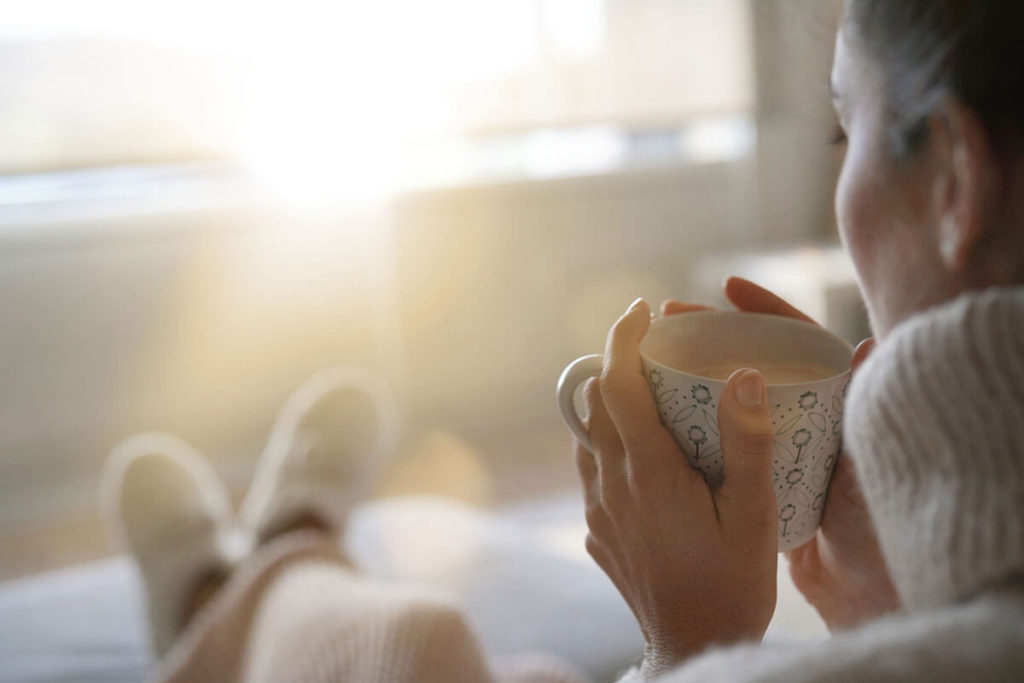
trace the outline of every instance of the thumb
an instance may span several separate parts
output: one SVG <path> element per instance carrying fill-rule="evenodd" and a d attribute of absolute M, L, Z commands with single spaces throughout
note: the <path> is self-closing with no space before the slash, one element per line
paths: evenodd
<path fill-rule="evenodd" d="M 855 349 L 851 362 L 851 370 L 855 373 L 860 366 L 869 356 L 875 348 L 876 344 L 874 337 L 868 337 L 860 342 Z"/>
<path fill-rule="evenodd" d="M 720 514 L 727 515 L 734 509 L 742 516 L 761 510 L 769 504 L 774 508 L 774 494 L 772 486 L 771 467 L 774 443 L 764 378 L 758 370 L 742 369 L 733 373 L 727 381 L 721 396 L 718 412 L 723 460 L 724 480 L 718 494 Z"/>

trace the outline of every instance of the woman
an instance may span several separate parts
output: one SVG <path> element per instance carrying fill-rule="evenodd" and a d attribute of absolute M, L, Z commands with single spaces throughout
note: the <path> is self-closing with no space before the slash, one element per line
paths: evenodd
<path fill-rule="evenodd" d="M 643 665 L 626 678 L 676 681 L 811 680 L 1014 680 L 1024 676 L 1024 286 L 1024 7 L 1018 0 L 848 0 L 837 42 L 831 87 L 847 150 L 835 202 L 842 237 L 853 258 L 878 342 L 861 345 L 847 405 L 845 440 L 849 453 L 835 475 L 819 536 L 789 556 L 793 580 L 836 633 L 830 642 L 808 646 L 758 645 L 775 606 L 775 515 L 770 483 L 771 434 L 760 373 L 747 369 L 730 377 L 720 409 L 726 472 L 722 487 L 712 493 L 688 467 L 661 424 L 639 369 L 638 346 L 651 320 L 644 302 L 635 303 L 610 331 L 604 374 L 585 388 L 595 452 L 575 449 L 587 503 L 588 549 L 628 601 L 648 641 Z M 138 445 L 120 453 L 114 484 L 127 539 L 143 568 L 158 647 L 171 651 L 157 676 L 165 680 L 577 680 L 577 675 L 556 663 L 535 661 L 503 672 L 488 663 L 455 609 L 436 599 L 410 595 L 356 578 L 333 547 L 313 539 L 342 529 L 346 500 L 336 494 L 347 478 L 343 445 L 314 416 L 333 394 L 322 387 L 288 410 L 241 515 L 252 537 L 266 546 L 202 608 L 182 635 L 187 607 L 195 610 L 221 577 L 202 573 L 232 560 L 224 532 L 226 504 L 202 461 L 190 456 L 143 455 Z M 739 309 L 802 316 L 774 296 L 742 280 L 730 280 L 726 294 Z M 175 561 L 159 551 L 171 537 L 181 539 Z M 662 313 L 683 313 L 695 307 L 670 302 Z"/>
<path fill-rule="evenodd" d="M 879 345 L 852 382 L 844 436 L 850 456 L 834 482 L 819 536 L 790 557 L 792 578 L 833 630 L 853 629 L 810 651 L 743 648 L 707 656 L 669 677 L 673 680 L 820 679 L 1018 679 L 1024 675 L 1024 356 L 1024 118 L 1024 5 L 1010 0 L 848 0 L 836 47 L 831 89 L 841 128 L 836 141 L 848 146 L 835 198 L 841 235 L 854 261 Z M 736 488 L 713 497 L 684 466 L 668 433 L 657 428 L 655 410 L 639 370 L 638 346 L 649 324 L 649 310 L 639 301 L 618 322 L 610 334 L 604 375 L 586 388 L 595 454 L 576 448 L 588 502 L 591 553 L 624 594 L 645 633 L 649 649 L 639 676 L 654 677 L 709 647 L 760 639 L 774 608 L 773 549 L 769 533 L 772 502 L 766 492 L 772 433 L 760 399 L 763 383 L 755 372 L 739 371 L 730 380 L 741 416 L 730 416 Z M 734 280 L 726 291 L 740 309 L 762 309 L 767 295 Z M 870 516 L 863 514 L 855 480 L 860 479 Z M 898 609 L 900 613 L 874 623 L 864 623 Z M 687 309 L 670 303 L 668 312 Z"/>

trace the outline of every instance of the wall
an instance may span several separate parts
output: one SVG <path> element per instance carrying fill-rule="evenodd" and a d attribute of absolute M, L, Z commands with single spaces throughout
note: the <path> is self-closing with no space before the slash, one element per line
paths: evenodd
<path fill-rule="evenodd" d="M 826 92 L 832 61 L 832 54 L 839 9 L 835 0 L 749 0 L 753 14 L 757 92 L 758 162 L 757 182 L 759 234 L 766 244 L 783 244 L 813 236 L 835 238 L 835 225 L 831 199 L 837 168 L 837 158 L 828 143 L 835 120 Z"/>

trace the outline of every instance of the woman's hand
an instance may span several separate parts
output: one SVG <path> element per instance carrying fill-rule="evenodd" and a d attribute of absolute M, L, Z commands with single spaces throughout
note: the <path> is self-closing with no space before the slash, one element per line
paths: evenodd
<path fill-rule="evenodd" d="M 724 483 L 713 492 L 691 467 L 668 431 L 660 423 L 654 401 L 641 369 L 639 346 L 650 325 L 650 310 L 639 300 L 619 319 L 609 335 L 602 377 L 587 382 L 585 394 L 594 454 L 577 444 L 575 457 L 583 481 L 588 527 L 587 549 L 623 595 L 637 619 L 647 643 L 643 673 L 651 678 L 711 645 L 761 639 L 772 616 L 776 601 L 777 515 L 771 479 L 772 435 L 763 379 L 757 370 L 739 370 L 729 378 L 720 400 L 719 417 L 724 465 Z"/>
<path fill-rule="evenodd" d="M 899 598 L 884 561 L 872 521 L 849 455 L 843 450 L 831 479 L 820 528 L 809 542 L 787 553 L 790 575 L 795 585 L 820 614 L 830 631 L 850 628 L 900 608 Z M 875 345 L 872 337 L 858 345 L 851 364 L 854 371 L 867 357 Z"/>
<path fill-rule="evenodd" d="M 884 562 L 874 529 L 849 456 L 844 451 L 837 463 L 830 485 L 820 528 L 811 541 L 787 554 L 791 578 L 809 603 L 815 607 L 831 631 L 848 628 L 899 608 L 899 599 Z M 810 318 L 772 293 L 746 280 L 731 277 L 725 284 L 725 294 L 737 309 L 749 312 L 772 313 L 812 322 Z M 867 357 L 874 346 L 874 340 L 870 338 L 858 345 L 851 363 L 854 371 Z M 690 305 L 671 302 L 665 306 L 668 311 L 689 311 Z"/>

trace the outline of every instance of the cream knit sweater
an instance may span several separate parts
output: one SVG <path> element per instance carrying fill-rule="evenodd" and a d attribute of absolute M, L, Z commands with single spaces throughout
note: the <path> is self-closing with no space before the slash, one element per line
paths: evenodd
<path fill-rule="evenodd" d="M 663 679 L 673 683 L 723 681 L 1024 681 L 1024 288 L 991 289 L 964 296 L 912 319 L 894 330 L 859 371 L 849 392 L 844 435 L 877 529 L 883 553 L 903 605 L 903 611 L 811 647 L 746 646 L 707 653 Z"/>

